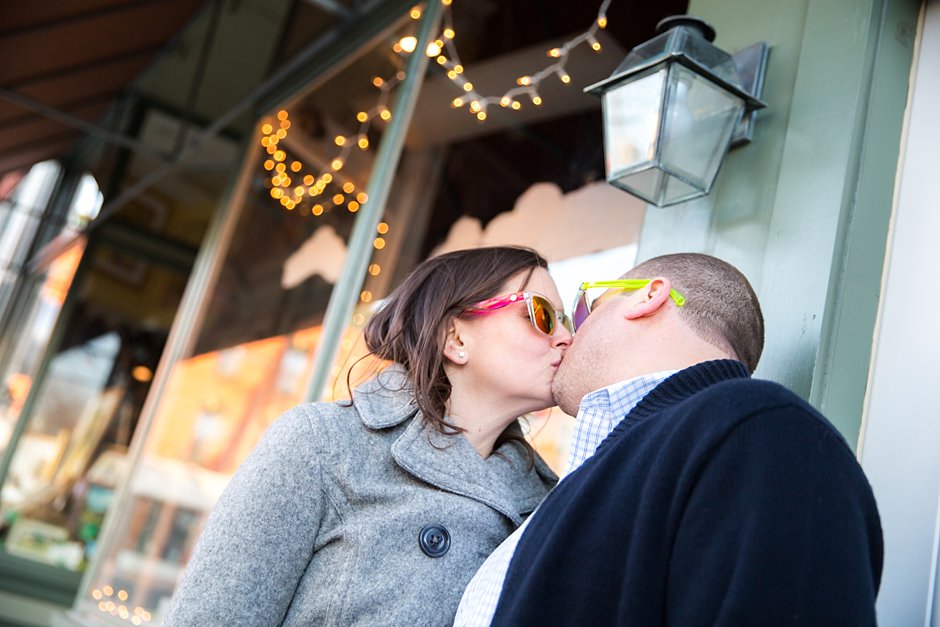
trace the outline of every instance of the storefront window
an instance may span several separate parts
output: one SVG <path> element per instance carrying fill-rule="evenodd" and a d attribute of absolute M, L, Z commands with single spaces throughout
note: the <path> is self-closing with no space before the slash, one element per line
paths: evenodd
<path fill-rule="evenodd" d="M 405 17 L 381 38 L 381 43 L 361 51 L 344 69 L 259 119 L 236 196 L 227 210 L 237 212 L 231 238 L 224 245 L 219 274 L 206 297 L 203 317 L 191 340 L 189 353 L 171 366 L 137 465 L 131 470 L 119 465 L 116 475 L 133 472 L 111 539 L 104 544 L 86 593 L 78 602 L 78 609 L 119 623 L 158 624 L 208 513 L 236 469 L 277 416 L 304 399 L 320 335 L 324 314 L 347 255 L 347 242 L 360 208 L 369 202 L 365 189 L 373 168 L 374 154 L 389 120 L 390 90 L 401 78 L 402 60 L 388 48 L 414 29 L 414 22 Z"/>
<path fill-rule="evenodd" d="M 22 270 L 44 209 L 59 178 L 61 169 L 57 163 L 49 161 L 37 164 L 20 180 L 8 199 L 0 203 L 7 211 L 0 240 L 0 263 L 3 267 L 0 285 L 0 312 L 4 311 L 16 283 L 22 281 L 36 287 L 36 295 L 21 323 L 15 342 L 9 342 L 11 358 L 6 361 L 5 387 L 0 395 L 0 458 L 2 458 L 34 377 L 84 250 L 84 239 L 79 241 L 52 261 L 47 268 L 30 277 Z M 65 236 L 74 236 L 78 229 L 96 216 L 103 202 L 95 178 L 87 174 L 81 177 L 76 191 L 71 200 L 61 234 Z"/>
<path fill-rule="evenodd" d="M 183 175 L 169 178 L 170 192 L 154 188 L 128 201 L 117 214 L 88 234 L 82 231 L 101 209 L 102 195 L 94 178 L 87 173 L 76 180 L 58 237 L 46 250 L 64 250 L 29 280 L 40 286 L 21 321 L 5 372 L 6 393 L 0 406 L 0 443 L 4 448 L 0 510 L 0 565 L 29 577 L 47 576 L 56 567 L 54 599 L 66 598 L 76 590 L 80 572 L 95 554 L 103 519 L 113 502 L 116 484 L 127 471 L 127 451 L 189 273 L 211 205 L 212 191 L 220 193 L 219 176 L 203 176 L 195 186 Z M 133 156 L 126 165 L 128 173 L 145 172 L 152 166 Z M 144 117 L 143 133 L 154 133 L 154 126 L 167 119 L 151 115 Z"/>

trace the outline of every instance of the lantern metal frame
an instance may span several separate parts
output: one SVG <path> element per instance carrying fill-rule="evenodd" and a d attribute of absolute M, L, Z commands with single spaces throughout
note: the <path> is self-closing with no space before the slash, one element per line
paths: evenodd
<path fill-rule="evenodd" d="M 760 99 L 763 88 L 769 49 L 766 43 L 758 42 L 731 54 L 711 44 L 715 37 L 715 30 L 705 21 L 693 16 L 681 15 L 664 18 L 657 26 L 657 36 L 633 48 L 623 61 L 609 77 L 584 89 L 588 93 L 599 96 L 625 83 L 640 79 L 660 69 L 679 64 L 731 95 L 740 99 L 744 104 L 744 110 L 733 130 L 721 161 L 725 159 L 727 150 L 752 141 L 757 111 L 767 105 Z M 635 193 L 616 182 L 630 173 L 622 172 L 608 182 L 630 193 Z M 663 125 L 657 129 L 656 146 L 662 145 Z M 701 192 L 697 197 L 709 193 L 714 179 L 703 189 L 696 185 Z M 706 60 L 695 57 L 698 52 L 713 57 Z M 713 68 L 708 65 L 708 61 L 715 61 Z M 644 47 L 653 48 L 648 57 L 648 51 Z M 655 168 L 661 166 L 656 159 Z M 667 202 L 660 207 L 675 203 Z M 650 202 L 648 198 L 635 194 Z M 664 105 L 661 98 L 660 109 Z"/>

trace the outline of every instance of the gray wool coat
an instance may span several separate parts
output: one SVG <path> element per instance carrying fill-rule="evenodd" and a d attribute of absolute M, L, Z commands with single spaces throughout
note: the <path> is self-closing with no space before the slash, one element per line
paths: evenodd
<path fill-rule="evenodd" d="M 485 559 L 535 508 L 557 479 L 540 458 L 533 465 L 519 443 L 505 443 L 492 456 L 483 460 L 464 436 L 445 436 L 424 427 L 400 370 L 393 366 L 355 390 L 353 403 L 317 403 L 297 406 L 278 418 L 233 477 L 207 521 L 194 554 L 176 590 L 164 624 L 169 626 L 450 625 L 465 586 Z"/>

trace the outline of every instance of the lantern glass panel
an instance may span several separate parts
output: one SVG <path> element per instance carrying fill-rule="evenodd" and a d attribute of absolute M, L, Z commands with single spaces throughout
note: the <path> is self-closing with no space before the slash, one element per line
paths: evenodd
<path fill-rule="evenodd" d="M 663 67 L 657 71 L 621 84 L 604 93 L 603 103 L 607 174 L 609 180 L 647 165 L 655 159 L 657 141 L 661 119 L 661 104 L 666 83 L 667 69 Z"/>
<path fill-rule="evenodd" d="M 661 168 L 670 174 L 707 193 L 710 189 L 729 145 L 732 133 L 745 108 L 744 100 L 679 64 L 673 64 L 669 73 L 666 104 L 659 155 Z"/>

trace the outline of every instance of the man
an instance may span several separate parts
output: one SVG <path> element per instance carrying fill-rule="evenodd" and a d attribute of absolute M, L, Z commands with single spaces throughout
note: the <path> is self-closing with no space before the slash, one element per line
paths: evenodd
<path fill-rule="evenodd" d="M 870 487 L 847 443 L 826 419 L 795 394 L 776 384 L 750 378 L 763 349 L 763 321 L 757 298 L 744 276 L 729 264 L 704 254 L 677 254 L 656 258 L 638 265 L 593 303 L 584 295 L 574 314 L 577 331 L 552 387 L 559 407 L 578 418 L 568 465 L 561 482 L 523 526 L 486 561 L 466 591 L 456 618 L 457 625 L 678 625 L 874 625 L 883 549 L 879 517 Z"/>

